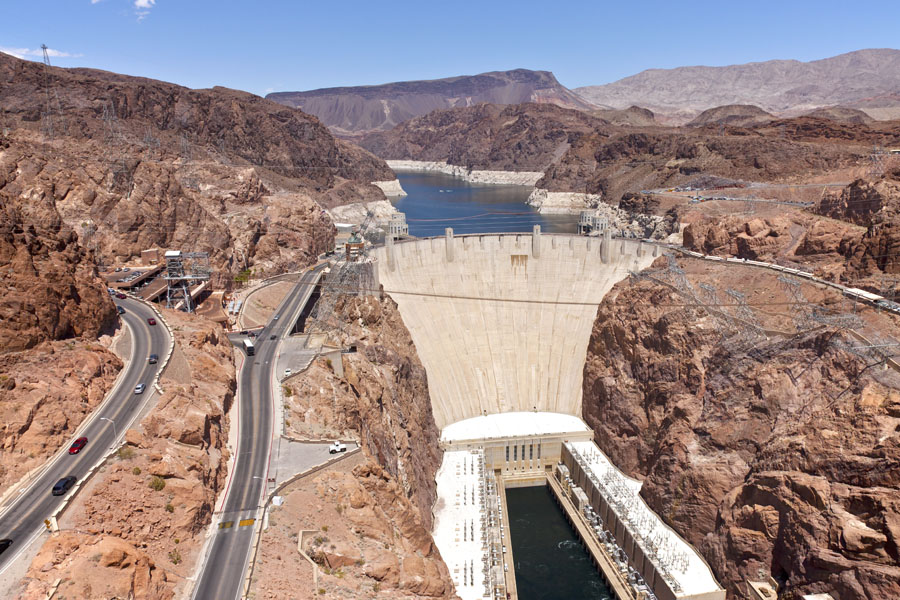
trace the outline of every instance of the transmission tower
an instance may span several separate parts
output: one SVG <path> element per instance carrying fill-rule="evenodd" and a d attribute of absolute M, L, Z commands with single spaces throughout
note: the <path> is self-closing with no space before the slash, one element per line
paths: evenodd
<path fill-rule="evenodd" d="M 764 336 L 764 331 L 753 309 L 747 304 L 745 294 L 733 289 L 729 289 L 725 292 L 734 300 L 736 304 L 733 308 L 735 319 L 735 323 L 740 329 L 740 335 L 750 343 L 760 337 Z"/>
<path fill-rule="evenodd" d="M 53 139 L 54 135 L 54 117 L 53 115 L 54 109 L 57 114 L 57 128 L 64 136 L 66 127 L 63 119 L 62 112 L 57 90 L 52 83 L 50 70 L 51 68 L 47 44 L 42 44 L 44 85 L 46 101 L 45 111 L 42 115 L 42 127 L 47 138 Z"/>
<path fill-rule="evenodd" d="M 874 178 L 880 177 L 884 174 L 885 168 L 885 153 L 882 147 L 875 145 L 870 158 L 871 163 L 870 166 L 869 175 Z"/>

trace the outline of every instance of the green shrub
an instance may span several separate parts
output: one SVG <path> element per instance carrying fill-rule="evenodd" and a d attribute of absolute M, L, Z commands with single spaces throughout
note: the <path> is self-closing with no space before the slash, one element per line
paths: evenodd
<path fill-rule="evenodd" d="M 174 511 L 174 507 L 171 503 L 167 503 L 165 506 L 165 510 L 170 513 L 173 513 Z"/>
<path fill-rule="evenodd" d="M 174 549 L 167 554 L 171 562 L 175 565 L 179 564 L 183 560 L 178 549 Z"/>
<path fill-rule="evenodd" d="M 120 459 L 126 460 L 134 458 L 135 454 L 136 454 L 134 448 L 130 446 L 123 446 L 117 450 L 117 454 Z"/>
<path fill-rule="evenodd" d="M 140 467 L 134 467 L 132 470 L 133 475 L 138 476 L 140 475 L 142 471 L 141 471 Z"/>
<path fill-rule="evenodd" d="M 156 491 L 161 491 L 165 488 L 166 484 L 165 480 L 158 476 L 154 476 L 150 479 L 149 486 L 150 488 Z"/>

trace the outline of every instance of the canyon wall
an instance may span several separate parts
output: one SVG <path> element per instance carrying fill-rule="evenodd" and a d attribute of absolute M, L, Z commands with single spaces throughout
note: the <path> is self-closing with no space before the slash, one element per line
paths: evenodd
<path fill-rule="evenodd" d="M 828 592 L 843 600 L 887 600 L 900 595 L 900 495 L 900 375 L 881 368 L 877 359 L 848 353 L 842 333 L 827 328 L 801 335 L 757 340 L 750 350 L 719 329 L 717 315 L 685 305 L 685 298 L 661 283 L 643 281 L 635 285 L 620 283 L 606 296 L 597 313 L 584 367 L 583 417 L 594 430 L 596 442 L 625 473 L 643 480 L 642 496 L 661 517 L 701 551 L 733 598 L 749 598 L 744 582 L 770 573 L 788 594 Z M 745 268 L 736 271 L 697 263 L 686 267 L 688 280 L 742 289 L 750 303 L 777 302 L 775 276 Z M 776 307 L 755 312 L 770 328 L 791 327 Z"/>

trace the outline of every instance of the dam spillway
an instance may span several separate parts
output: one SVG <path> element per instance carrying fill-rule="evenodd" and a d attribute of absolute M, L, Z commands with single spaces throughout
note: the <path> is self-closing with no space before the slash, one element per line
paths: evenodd
<path fill-rule="evenodd" d="M 657 247 L 637 241 L 567 235 L 542 235 L 537 226 L 533 234 L 493 234 L 454 236 L 450 229 L 444 237 L 385 244 L 374 251 L 379 281 L 397 304 L 427 372 L 434 416 L 438 428 L 476 416 L 519 411 L 542 411 L 581 416 L 582 372 L 589 338 L 600 301 L 615 283 L 649 266 L 657 255 Z"/>

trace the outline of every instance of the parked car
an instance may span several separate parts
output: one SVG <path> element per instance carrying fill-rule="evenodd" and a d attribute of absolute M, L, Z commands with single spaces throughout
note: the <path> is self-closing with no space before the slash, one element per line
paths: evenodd
<path fill-rule="evenodd" d="M 74 441 L 69 450 L 69 454 L 72 455 L 78 454 L 86 445 L 88 441 L 88 437 L 80 437 Z"/>
<path fill-rule="evenodd" d="M 158 355 L 156 354 L 150 354 L 148 359 L 148 363 L 151 364 L 157 364 L 158 360 Z"/>
<path fill-rule="evenodd" d="M 119 299 L 126 299 L 127 297 L 124 293 L 118 292 L 115 296 Z"/>
<path fill-rule="evenodd" d="M 156 325 L 156 321 L 154 317 L 153 319 L 152 317 L 147 319 L 149 325 L 153 326 Z"/>
<path fill-rule="evenodd" d="M 11 539 L 5 538 L 4 539 L 0 539 L 0 553 L 4 552 L 7 549 L 11 546 L 13 541 Z"/>
<path fill-rule="evenodd" d="M 340 441 L 335 441 L 329 448 L 329 453 L 332 454 L 343 452 L 347 449 L 345 444 L 338 442 Z"/>
<path fill-rule="evenodd" d="M 246 330 L 244 330 L 239 333 L 242 335 L 248 335 L 249 332 Z"/>
<path fill-rule="evenodd" d="M 120 306 L 117 305 L 116 310 L 117 308 L 117 313 L 120 314 L 120 315 L 125 313 L 125 311 L 124 307 Z"/>
<path fill-rule="evenodd" d="M 53 486 L 52 491 L 52 495 L 57 496 L 64 495 L 67 491 L 73 487 L 77 480 L 75 476 L 70 475 L 61 479 Z"/>
<path fill-rule="evenodd" d="M 293 371 L 289 368 L 286 368 L 284 372 L 284 376 L 287 377 L 291 376 L 292 372 Z"/>
<path fill-rule="evenodd" d="M 146 388 L 146 384 L 144 383 L 140 383 L 135 387 L 134 392 L 134 394 L 142 394 Z"/>

